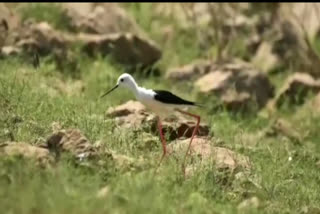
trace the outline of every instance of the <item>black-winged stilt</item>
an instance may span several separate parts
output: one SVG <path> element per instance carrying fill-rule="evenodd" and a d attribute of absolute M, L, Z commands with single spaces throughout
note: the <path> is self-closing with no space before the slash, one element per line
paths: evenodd
<path fill-rule="evenodd" d="M 175 95 L 168 91 L 162 90 L 158 90 L 146 89 L 142 87 L 139 87 L 135 80 L 130 74 L 124 73 L 118 78 L 117 83 L 114 87 L 101 96 L 101 98 L 105 96 L 117 88 L 122 87 L 127 88 L 133 92 L 137 100 L 139 101 L 155 113 L 158 117 L 158 127 L 160 134 L 161 139 L 163 148 L 163 154 L 160 160 L 159 166 L 167 153 L 166 145 L 166 141 L 162 131 L 162 125 L 161 120 L 170 115 L 172 112 L 177 111 L 183 114 L 193 117 L 197 120 L 195 129 L 193 131 L 183 162 L 183 172 L 185 172 L 185 164 L 186 158 L 189 152 L 192 141 L 194 137 L 198 130 L 200 122 L 200 116 L 182 110 L 183 108 L 188 107 L 201 106 L 194 102 L 185 100 Z"/>

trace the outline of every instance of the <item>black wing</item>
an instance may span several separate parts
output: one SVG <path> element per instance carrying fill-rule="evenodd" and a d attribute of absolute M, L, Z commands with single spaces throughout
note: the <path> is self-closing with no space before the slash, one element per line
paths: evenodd
<path fill-rule="evenodd" d="M 154 97 L 155 99 L 156 100 L 161 102 L 170 104 L 185 105 L 195 105 L 195 103 L 190 101 L 185 100 L 175 95 L 168 91 L 162 90 L 154 90 L 155 94 L 156 93 Z"/>

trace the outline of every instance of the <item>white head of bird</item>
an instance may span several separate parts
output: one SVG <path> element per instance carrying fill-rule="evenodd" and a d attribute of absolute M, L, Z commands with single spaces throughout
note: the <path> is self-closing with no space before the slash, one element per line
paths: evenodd
<path fill-rule="evenodd" d="M 120 75 L 117 81 L 117 84 L 112 88 L 100 97 L 103 97 L 110 93 L 114 90 L 119 87 L 122 87 L 127 88 L 133 91 L 136 91 L 138 87 L 138 86 L 134 79 L 130 74 L 125 73 L 121 75 Z"/>
<path fill-rule="evenodd" d="M 117 85 L 120 87 L 124 87 L 126 88 L 133 89 L 138 86 L 137 85 L 134 79 L 130 74 L 125 73 L 121 75 L 120 76 L 117 81 Z"/>

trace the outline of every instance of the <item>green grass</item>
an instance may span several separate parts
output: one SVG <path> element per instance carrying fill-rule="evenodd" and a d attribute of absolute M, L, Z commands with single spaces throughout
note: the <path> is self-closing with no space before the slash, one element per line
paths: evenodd
<path fill-rule="evenodd" d="M 160 145 L 153 148 L 150 153 L 141 149 L 139 139 L 134 131 L 112 133 L 113 125 L 103 119 L 104 113 L 108 107 L 123 103 L 133 97 L 128 91 L 120 90 L 103 100 L 97 99 L 102 92 L 112 86 L 120 72 L 106 61 L 95 61 L 90 63 L 91 71 L 82 70 L 81 77 L 86 89 L 81 95 L 71 96 L 61 93 L 50 96 L 47 90 L 40 89 L 42 84 L 49 84 L 51 79 L 64 79 L 63 75 L 53 69 L 52 64 L 44 65 L 38 70 L 17 60 L 0 61 L 1 67 L 0 77 L 1 83 L 0 91 L 1 97 L 1 130 L 10 130 L 17 141 L 35 142 L 51 133 L 51 122 L 56 121 L 67 127 L 77 127 L 93 142 L 100 140 L 109 148 L 134 158 L 142 157 L 148 164 L 137 171 L 120 171 L 109 165 L 92 168 L 80 167 L 67 158 L 62 160 L 57 169 L 39 169 L 31 162 L 20 160 L 2 160 L 0 182 L 2 186 L 0 194 L 7 196 L 0 202 L 8 213 L 106 213 L 111 212 L 118 213 L 207 213 L 218 212 L 235 213 L 237 204 L 246 198 L 246 194 L 258 196 L 263 206 L 257 213 L 295 213 L 303 206 L 317 206 L 320 200 L 318 183 L 320 174 L 316 164 L 319 157 L 319 116 L 306 107 L 293 117 L 287 117 L 294 122 L 298 122 L 300 133 L 308 133 L 305 139 L 306 143 L 302 147 L 294 145 L 287 139 L 281 137 L 269 138 L 265 137 L 259 140 L 254 148 L 246 146 L 250 135 L 255 135 L 266 127 L 268 120 L 257 117 L 245 118 L 224 113 L 213 115 L 206 115 L 205 119 L 210 125 L 216 139 L 223 139 L 222 145 L 248 156 L 255 167 L 245 182 L 239 182 L 231 175 L 224 175 L 209 168 L 203 168 L 191 179 L 184 181 L 181 177 L 177 162 L 170 160 L 163 165 L 163 172 L 156 177 L 152 177 L 156 159 L 161 153 Z M 104 186 L 110 186 L 110 195 L 105 199 L 94 198 L 97 191 Z M 15 124 L 12 118 L 17 116 L 22 118 L 22 122 Z M 255 186 L 249 181 L 256 179 L 260 187 Z M 288 156 L 294 153 L 293 160 L 289 163 Z M 227 179 L 229 184 L 225 185 L 221 180 Z M 2 141 L 10 139 L 2 135 Z"/>
<path fill-rule="evenodd" d="M 184 180 L 180 170 L 181 159 L 177 162 L 172 157 L 162 164 L 160 173 L 154 176 L 154 170 L 161 153 L 160 139 L 155 146 L 148 150 L 143 147 L 141 138 L 142 130 L 115 130 L 113 121 L 105 120 L 104 115 L 108 107 L 121 104 L 134 97 L 127 90 L 118 90 L 101 100 L 98 96 L 115 84 L 117 78 L 124 70 L 121 66 L 113 64 L 107 58 L 90 59 L 80 56 L 79 64 L 81 69 L 77 80 L 56 70 L 55 64 L 50 60 L 43 60 L 40 68 L 35 69 L 29 64 L 18 58 L 0 60 L 0 143 L 9 140 L 12 136 L 14 140 L 37 144 L 52 133 L 51 126 L 52 122 L 59 122 L 65 128 L 79 128 L 92 143 L 101 141 L 104 147 L 136 159 L 143 159 L 142 163 L 131 169 L 117 167 L 109 161 L 108 157 L 103 157 L 104 164 L 98 164 L 91 161 L 81 164 L 67 156 L 63 156 L 61 161 L 56 167 L 42 168 L 35 165 L 33 161 L 19 158 L 7 158 L 0 155 L 0 204 L 2 213 L 14 214 L 53 213 L 221 213 L 238 213 L 237 205 L 250 196 L 258 196 L 261 206 L 257 209 L 251 209 L 243 213 L 301 213 L 303 208 L 319 209 L 320 199 L 320 173 L 319 168 L 320 152 L 319 115 L 307 104 L 297 109 L 284 109 L 278 112 L 278 117 L 282 117 L 291 122 L 304 138 L 301 146 L 282 136 L 270 136 L 260 135 L 270 123 L 269 119 L 256 115 L 234 115 L 224 111 L 213 114 L 205 110 L 199 110 L 203 120 L 208 123 L 216 145 L 222 146 L 249 157 L 253 166 L 252 170 L 241 179 L 235 179 L 236 175 L 215 170 L 210 164 L 201 166 L 191 178 Z M 185 63 L 189 60 L 200 56 L 199 51 L 190 46 L 192 36 L 180 32 L 182 39 L 169 49 L 164 49 L 165 56 L 175 55 L 178 60 L 168 65 L 169 57 L 160 62 L 169 67 L 174 64 Z M 136 79 L 141 84 L 149 87 L 169 89 L 187 98 L 196 99 L 196 94 L 171 84 L 162 82 L 163 76 L 145 78 L 141 76 Z M 150 23 L 142 18 L 152 16 L 148 10 L 149 4 L 128 5 L 129 10 L 137 17 L 138 21 L 151 37 L 156 36 L 148 27 Z M 70 85 L 78 80 L 83 81 L 84 91 L 72 94 L 67 94 L 55 86 L 57 81 Z M 105 198 L 96 198 L 97 192 L 108 185 L 109 191 Z M 275 83 L 281 85 L 287 73 L 271 77 Z M 58 23 L 54 15 L 50 15 L 53 22 Z M 43 15 L 39 11 L 38 17 L 42 20 Z M 28 10 L 33 10 L 33 4 Z"/>
<path fill-rule="evenodd" d="M 24 4 L 18 5 L 16 9 L 21 15 L 23 20 L 30 19 L 31 19 L 38 22 L 43 21 L 50 23 L 53 27 L 58 28 L 56 29 L 64 30 L 68 29 L 69 25 L 69 21 L 70 21 L 62 10 L 61 5 L 57 3 L 27 3 L 29 4 Z"/>

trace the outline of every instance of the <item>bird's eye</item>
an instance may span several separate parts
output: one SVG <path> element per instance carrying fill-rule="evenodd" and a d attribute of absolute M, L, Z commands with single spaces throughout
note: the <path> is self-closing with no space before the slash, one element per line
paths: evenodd
<path fill-rule="evenodd" d="M 123 80 L 125 79 L 120 79 L 121 82 L 125 81 Z"/>

